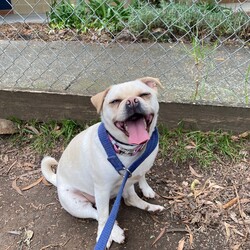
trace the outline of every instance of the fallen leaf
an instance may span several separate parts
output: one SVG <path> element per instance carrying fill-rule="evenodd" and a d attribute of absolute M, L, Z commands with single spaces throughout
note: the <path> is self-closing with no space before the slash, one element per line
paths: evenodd
<path fill-rule="evenodd" d="M 226 237 L 227 241 L 228 241 L 231 235 L 230 228 L 231 227 L 233 227 L 231 225 L 225 222 L 224 223 L 224 224 L 226 232 Z"/>
<path fill-rule="evenodd" d="M 190 185 L 192 191 L 194 191 L 197 185 L 200 184 L 200 181 L 196 179 L 193 179 L 195 180 L 191 183 L 191 187 Z"/>
<path fill-rule="evenodd" d="M 225 188 L 221 186 L 214 183 L 211 183 L 209 186 L 209 188 L 215 188 L 219 189 L 223 189 Z"/>
<path fill-rule="evenodd" d="M 34 133 L 34 134 L 39 135 L 40 135 L 40 133 L 36 128 L 32 126 L 26 125 L 25 127 Z"/>
<path fill-rule="evenodd" d="M 178 199 L 182 199 L 184 196 L 185 195 L 181 196 L 183 195 L 175 196 L 167 196 L 161 195 L 159 196 L 165 199 L 173 200 Z"/>
<path fill-rule="evenodd" d="M 224 61 L 225 59 L 226 58 L 218 57 L 220 58 L 215 58 L 216 61 Z"/>
<path fill-rule="evenodd" d="M 189 243 L 192 248 L 193 245 L 193 235 L 189 226 L 187 224 L 186 226 L 189 236 Z"/>
<path fill-rule="evenodd" d="M 245 138 L 249 136 L 250 135 L 250 131 L 247 131 L 239 135 L 240 138 Z"/>
<path fill-rule="evenodd" d="M 166 228 L 167 227 L 163 227 L 163 228 L 160 233 L 154 241 L 151 246 L 152 246 L 164 235 Z"/>
<path fill-rule="evenodd" d="M 9 160 L 8 155 L 4 155 L 3 160 L 4 163 L 7 164 Z"/>
<path fill-rule="evenodd" d="M 239 139 L 239 137 L 234 135 L 230 137 L 232 138 L 231 139 L 234 141 L 238 141 Z"/>
<path fill-rule="evenodd" d="M 185 145 L 185 149 L 195 149 L 197 147 L 190 145 L 186 146 Z"/>
<path fill-rule="evenodd" d="M 239 223 L 239 221 L 238 220 L 235 212 L 231 212 L 229 215 L 229 216 L 235 223 Z"/>
<path fill-rule="evenodd" d="M 191 172 L 191 174 L 199 178 L 202 178 L 204 176 L 200 174 L 198 174 L 190 165 L 189 168 Z"/>
<path fill-rule="evenodd" d="M 14 161 L 8 169 L 5 174 L 8 175 L 11 170 L 13 167 L 17 162 L 17 161 L 18 160 Z"/>
<path fill-rule="evenodd" d="M 232 199 L 221 207 L 225 208 L 224 209 L 230 208 L 231 207 L 238 202 L 238 197 L 236 197 Z"/>
<path fill-rule="evenodd" d="M 17 230 L 13 231 L 8 231 L 7 233 L 14 235 L 21 235 L 23 233 L 20 231 L 15 231 Z"/>
<path fill-rule="evenodd" d="M 21 190 L 17 185 L 17 181 L 19 178 L 18 176 L 17 178 L 13 180 L 12 184 L 12 188 L 14 188 L 20 195 L 24 195 L 23 194 Z"/>
<path fill-rule="evenodd" d="M 237 234 L 243 237 L 245 237 L 245 235 L 236 229 L 234 227 L 232 230 Z"/>
<path fill-rule="evenodd" d="M 186 238 L 182 238 L 179 242 L 178 245 L 177 250 L 183 250 L 184 249 L 185 239 Z"/>
<path fill-rule="evenodd" d="M 35 233 L 31 230 L 25 230 L 24 237 L 24 241 L 22 241 L 28 245 L 26 246 L 30 246 L 30 243 L 32 238 L 34 234 Z"/>
<path fill-rule="evenodd" d="M 20 189 L 23 191 L 24 191 L 28 190 L 33 187 L 40 183 L 43 179 L 44 177 L 43 176 L 41 177 L 37 180 L 29 185 Z"/>

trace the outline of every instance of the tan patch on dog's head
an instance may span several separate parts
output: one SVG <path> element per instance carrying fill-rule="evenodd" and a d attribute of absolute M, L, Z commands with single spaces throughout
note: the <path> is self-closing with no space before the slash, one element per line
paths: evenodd
<path fill-rule="evenodd" d="M 140 81 L 144 83 L 148 86 L 156 91 L 158 90 L 158 87 L 163 88 L 162 84 L 161 84 L 159 79 L 157 78 L 149 77 L 146 77 L 138 79 Z"/>
<path fill-rule="evenodd" d="M 104 100 L 107 94 L 110 89 L 111 88 L 107 88 L 107 89 L 91 97 L 91 101 L 94 106 L 96 108 L 98 115 L 101 112 Z"/>

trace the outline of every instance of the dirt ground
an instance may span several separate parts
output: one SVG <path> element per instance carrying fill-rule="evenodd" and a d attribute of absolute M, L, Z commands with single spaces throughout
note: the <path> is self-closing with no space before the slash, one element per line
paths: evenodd
<path fill-rule="evenodd" d="M 235 164 L 230 163 L 216 164 L 205 170 L 197 167 L 195 163 L 191 163 L 180 166 L 171 162 L 171 156 L 162 159 L 160 152 L 153 168 L 147 177 L 153 188 L 161 196 L 150 202 L 164 205 L 166 209 L 160 214 L 153 214 L 131 207 L 127 207 L 123 202 L 120 209 L 118 219 L 119 225 L 125 229 L 126 241 L 123 245 L 112 244 L 111 249 L 115 250 L 122 249 L 162 249 L 170 250 L 177 249 L 201 249 L 205 250 L 250 249 L 250 165 L 249 150 L 245 150 L 246 156 L 242 162 Z M 41 180 L 40 162 L 43 156 L 38 154 L 27 144 L 16 146 L 8 136 L 0 136 L 0 143 L 0 250 L 49 249 L 82 249 L 89 250 L 94 248 L 97 228 L 97 222 L 93 220 L 74 218 L 62 209 L 58 200 L 56 188 Z M 58 145 L 50 154 L 58 159 L 64 146 Z"/>

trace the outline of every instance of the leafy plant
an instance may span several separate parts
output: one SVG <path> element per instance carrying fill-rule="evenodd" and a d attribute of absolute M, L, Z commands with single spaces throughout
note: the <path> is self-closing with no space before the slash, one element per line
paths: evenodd
<path fill-rule="evenodd" d="M 52 28 L 62 29 L 65 28 L 74 28 L 80 30 L 85 29 L 83 28 L 87 26 L 87 18 L 86 20 L 87 13 L 87 9 L 85 4 L 82 0 L 79 4 L 75 5 L 71 4 L 70 0 L 62 0 L 58 2 L 56 0 L 52 3 L 51 10 L 47 15 L 50 21 L 50 24 Z"/>
<path fill-rule="evenodd" d="M 200 39 L 206 37 L 216 40 L 220 36 L 228 37 L 232 35 L 242 37 L 247 36 L 249 29 L 249 16 L 243 12 L 234 13 L 231 9 L 223 7 L 217 4 L 206 4 L 202 3 L 189 5 L 191 4 L 161 1 L 159 8 L 150 4 L 142 5 L 132 11 L 128 23 L 129 29 L 134 33 L 142 37 L 146 37 L 150 39 L 154 38 L 154 29 L 161 29 L 163 37 L 170 38 L 174 40 L 182 39 L 191 40 L 195 35 Z"/>
<path fill-rule="evenodd" d="M 89 15 L 93 18 L 90 19 L 92 19 L 90 27 L 98 28 L 103 29 L 103 28 L 107 28 L 111 31 L 119 31 L 124 27 L 124 23 L 128 18 L 130 13 L 129 9 L 125 8 L 124 5 L 123 1 L 115 0 L 105 0 L 107 1 L 99 0 L 90 0 L 88 4 L 89 11 Z"/>
<path fill-rule="evenodd" d="M 47 14 L 49 18 L 51 27 L 60 29 L 67 28 L 72 28 L 80 30 L 86 32 L 90 28 L 101 29 L 105 28 L 112 32 L 117 32 L 124 27 L 124 23 L 128 18 L 130 13 L 130 9 L 124 7 L 123 1 L 115 0 L 91 0 L 87 2 L 82 0 L 78 1 L 76 5 L 71 4 L 70 0 L 62 0 L 58 2 L 55 1 L 52 5 L 50 12 Z"/>

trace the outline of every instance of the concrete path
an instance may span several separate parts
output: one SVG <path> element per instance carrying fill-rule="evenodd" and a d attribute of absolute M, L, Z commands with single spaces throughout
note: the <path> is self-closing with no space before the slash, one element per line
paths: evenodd
<path fill-rule="evenodd" d="M 143 76 L 154 76 L 160 78 L 165 88 L 161 92 L 161 100 L 169 102 L 175 101 L 182 102 L 194 102 L 198 101 L 216 104 L 246 106 L 249 102 L 250 84 L 249 80 L 250 62 L 250 49 L 244 46 L 238 47 L 229 47 L 221 46 L 216 49 L 204 47 L 204 59 L 196 66 L 192 49 L 189 45 L 175 44 L 119 44 L 115 43 L 108 46 L 101 44 L 85 44 L 81 42 L 65 42 L 9 41 L 1 40 L 0 45 L 0 88 L 18 88 L 60 91 L 90 95 L 102 90 L 112 84 L 134 79 Z"/>
<path fill-rule="evenodd" d="M 13 14 L 11 14 L 3 16 L 0 15 L 0 24 L 8 24 L 20 22 L 31 23 L 45 23 L 47 22 L 47 18 L 46 14 L 39 14 L 34 12 L 27 15 Z"/>

